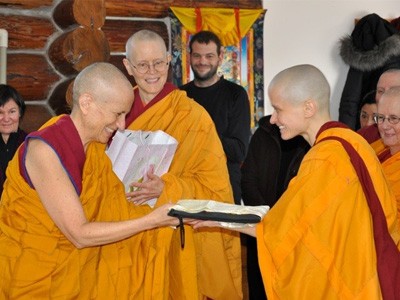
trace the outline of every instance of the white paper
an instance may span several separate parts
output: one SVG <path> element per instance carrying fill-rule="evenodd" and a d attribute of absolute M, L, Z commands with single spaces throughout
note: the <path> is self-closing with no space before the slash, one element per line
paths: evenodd
<path fill-rule="evenodd" d="M 156 131 L 138 131 L 127 130 L 123 131 L 117 131 L 113 138 L 111 143 L 106 152 L 112 162 L 113 170 L 124 185 L 126 193 L 131 191 L 130 184 L 134 182 L 146 181 L 146 174 L 152 164 L 154 167 L 154 174 L 161 176 L 168 171 L 176 150 L 178 143 L 173 137 L 160 130 Z M 146 203 L 151 206 L 154 206 L 156 199 L 152 199 Z"/>

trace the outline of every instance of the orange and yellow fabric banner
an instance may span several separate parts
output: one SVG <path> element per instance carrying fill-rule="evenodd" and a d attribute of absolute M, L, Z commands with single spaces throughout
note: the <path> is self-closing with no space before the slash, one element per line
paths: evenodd
<path fill-rule="evenodd" d="M 193 34 L 201 30 L 206 30 L 211 31 L 218 35 L 221 40 L 223 46 L 236 45 L 247 33 L 253 24 L 264 10 L 265 9 L 246 9 L 224 8 L 193 8 L 171 7 L 171 9 L 187 31 Z"/>

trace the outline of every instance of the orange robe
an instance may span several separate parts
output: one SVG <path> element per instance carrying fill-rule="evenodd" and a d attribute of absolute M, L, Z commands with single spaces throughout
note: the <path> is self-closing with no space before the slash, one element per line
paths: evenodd
<path fill-rule="evenodd" d="M 376 256 L 371 216 L 362 188 L 348 155 L 340 142 L 329 140 L 313 146 L 304 158 L 297 176 L 291 182 L 287 190 L 256 229 L 260 267 L 267 294 L 269 299 L 382 299 L 376 265 Z M 317 142 L 327 136 L 339 136 L 348 141 L 363 158 L 369 171 L 386 217 L 390 234 L 397 244 L 399 237 L 396 215 L 396 203 L 374 152 L 368 145 L 364 139 L 349 129 L 339 128 L 332 128 L 322 131 L 317 137 Z"/>
<path fill-rule="evenodd" d="M 30 187 L 20 174 L 19 155 L 18 153 L 10 163 L 7 171 L 8 175 L 0 207 L 0 299 L 144 299 L 168 299 L 170 295 L 169 284 L 170 280 L 169 263 L 174 263 L 170 258 L 170 248 L 173 229 L 167 228 L 145 231 L 123 241 L 102 246 L 78 249 L 68 241 L 49 216 L 35 190 Z M 82 190 L 80 197 L 87 219 L 91 221 L 116 221 L 140 217 L 149 212 L 150 208 L 146 206 L 135 206 L 126 201 L 123 185 L 112 171 L 111 163 L 105 153 L 105 145 L 93 143 L 88 146 L 85 164 L 82 171 Z M 54 117 L 47 126 L 58 119 Z M 197 294 L 193 292 L 193 300 Z"/>
<path fill-rule="evenodd" d="M 175 138 L 178 142 L 178 147 L 168 173 L 162 176 L 164 183 L 164 189 L 157 201 L 157 206 L 170 201 L 175 202 L 180 199 L 211 199 L 224 202 L 233 203 L 233 197 L 226 165 L 226 157 L 212 120 L 204 108 L 186 96 L 186 92 L 175 89 L 145 111 L 126 128 L 133 130 L 162 130 Z M 170 265 L 171 271 L 174 275 L 174 279 L 171 284 L 176 286 L 173 290 L 180 293 L 172 295 L 172 299 L 194 299 L 190 295 L 194 290 L 199 292 L 198 298 L 206 296 L 211 299 L 242 299 L 240 239 L 238 234 L 220 229 L 204 229 L 194 233 L 190 226 L 185 226 L 186 236 L 186 242 L 184 250 L 180 250 L 180 240 L 179 231 L 174 232 L 172 247 L 172 255 L 175 263 Z M 140 101 L 136 89 L 135 101 Z"/>
<path fill-rule="evenodd" d="M 384 146 L 382 139 L 379 140 L 371 144 L 371 145 L 380 159 L 384 172 L 391 188 L 395 195 L 397 203 L 397 207 L 399 219 L 400 224 L 400 152 L 390 156 L 390 150 Z"/>

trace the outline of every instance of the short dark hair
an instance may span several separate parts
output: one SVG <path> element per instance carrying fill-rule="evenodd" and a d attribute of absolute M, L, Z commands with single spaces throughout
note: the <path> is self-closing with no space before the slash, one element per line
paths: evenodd
<path fill-rule="evenodd" d="M 359 107 L 360 109 L 366 104 L 375 104 L 376 102 L 376 90 L 372 90 L 365 94 L 360 103 Z"/>
<path fill-rule="evenodd" d="M 195 41 L 201 44 L 208 44 L 211 42 L 215 43 L 217 47 L 217 54 L 220 55 L 221 51 L 221 47 L 222 45 L 220 40 L 218 36 L 214 33 L 210 31 L 200 31 L 195 34 L 191 39 L 189 43 L 189 49 L 191 54 L 192 52 L 192 45 Z"/>
<path fill-rule="evenodd" d="M 20 118 L 22 118 L 24 114 L 25 110 L 25 103 L 21 96 L 16 89 L 9 85 L 4 84 L 0 84 L 0 107 L 4 106 L 8 101 L 13 100 L 14 100 L 19 108 L 20 114 Z"/>

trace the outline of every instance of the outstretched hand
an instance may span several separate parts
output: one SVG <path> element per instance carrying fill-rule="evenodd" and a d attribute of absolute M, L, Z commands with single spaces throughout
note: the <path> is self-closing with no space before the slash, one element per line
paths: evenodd
<path fill-rule="evenodd" d="M 220 223 L 216 221 L 202 220 L 188 219 L 184 219 L 184 223 L 190 225 L 195 229 L 206 227 L 222 227 Z"/>
<path fill-rule="evenodd" d="M 152 225 L 153 228 L 160 227 L 171 226 L 175 227 L 179 225 L 179 221 L 178 218 L 167 215 L 170 209 L 174 204 L 170 203 L 168 203 L 156 208 L 150 212 L 147 216 L 147 217 Z"/>
<path fill-rule="evenodd" d="M 218 227 L 223 228 L 242 233 L 255 237 L 256 237 L 256 228 L 254 227 L 242 227 L 230 228 L 224 227 L 219 221 L 202 220 L 184 219 L 184 223 L 192 226 L 194 228 L 192 229 L 197 229 L 207 227 Z"/>
<path fill-rule="evenodd" d="M 154 165 L 151 165 L 146 173 L 142 182 L 134 182 L 130 184 L 133 191 L 126 194 L 128 201 L 132 202 L 137 205 L 143 204 L 152 199 L 157 198 L 161 195 L 164 187 L 164 183 L 161 178 L 154 174 Z"/>

